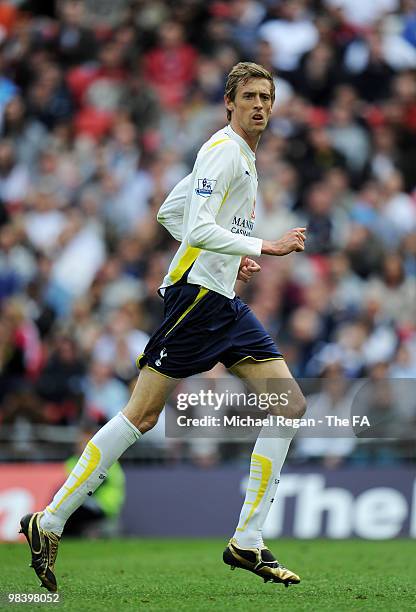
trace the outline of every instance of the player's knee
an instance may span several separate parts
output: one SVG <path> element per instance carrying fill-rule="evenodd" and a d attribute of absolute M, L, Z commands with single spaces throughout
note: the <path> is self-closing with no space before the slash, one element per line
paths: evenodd
<path fill-rule="evenodd" d="M 302 417 L 305 413 L 306 409 L 306 400 L 300 390 L 298 392 L 292 395 L 290 400 L 285 406 L 281 405 L 273 409 L 269 410 L 270 414 L 274 415 L 283 416 L 287 418 L 294 419 L 298 419 Z"/>
<path fill-rule="evenodd" d="M 306 400 L 302 393 L 299 393 L 294 400 L 291 407 L 291 418 L 298 419 L 302 418 L 306 411 Z"/>
<path fill-rule="evenodd" d="M 134 403 L 129 403 L 126 407 L 123 412 L 133 425 L 143 434 L 152 429 L 158 421 L 160 410 L 152 407 L 138 407 Z"/>
<path fill-rule="evenodd" d="M 143 434 L 149 431 L 157 424 L 159 416 L 158 411 L 153 413 L 149 413 L 142 416 L 138 421 L 137 427 L 142 434 Z"/>
<path fill-rule="evenodd" d="M 269 414 L 276 416 L 283 416 L 289 419 L 298 419 L 302 418 L 306 411 L 306 401 L 300 389 L 298 389 L 290 395 L 290 400 L 286 405 L 280 404 L 277 406 L 270 406 L 268 410 Z"/>

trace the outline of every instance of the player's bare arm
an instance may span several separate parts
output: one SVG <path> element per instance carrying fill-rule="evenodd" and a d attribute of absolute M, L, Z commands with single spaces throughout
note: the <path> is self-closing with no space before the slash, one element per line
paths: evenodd
<path fill-rule="evenodd" d="M 279 239 L 275 241 L 271 241 L 263 240 L 263 243 L 261 253 L 274 256 L 283 256 L 291 253 L 292 252 L 304 252 L 306 236 L 306 227 L 297 227 L 287 232 Z"/>

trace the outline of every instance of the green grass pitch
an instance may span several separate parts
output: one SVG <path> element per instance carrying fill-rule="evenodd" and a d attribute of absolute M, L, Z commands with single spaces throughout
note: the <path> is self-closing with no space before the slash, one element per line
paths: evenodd
<path fill-rule="evenodd" d="M 370 542 L 357 540 L 339 541 L 303 541 L 287 540 L 269 542 L 270 547 L 286 565 L 300 574 L 302 581 L 300 585 L 288 587 L 264 582 L 258 577 L 240 569 L 233 571 L 222 563 L 222 552 L 225 542 L 220 540 L 128 539 L 124 540 L 86 541 L 64 539 L 60 547 L 56 569 L 62 600 L 60 604 L 18 605 L 2 605 L 8 609 L 23 608 L 27 610 L 94 611 L 118 612 L 144 610 L 149 611 L 170 611 L 183 610 L 195 612 L 208 610 L 253 611 L 274 610 L 295 612 L 346 611 L 361 610 L 403 612 L 416 609 L 415 566 L 415 543 L 409 540 Z M 2 569 L 0 581 L 3 603 L 5 592 L 31 592 L 46 593 L 45 589 L 40 589 L 33 570 L 28 567 L 29 551 L 27 545 L 3 544 L 0 548 L 0 565 Z"/>

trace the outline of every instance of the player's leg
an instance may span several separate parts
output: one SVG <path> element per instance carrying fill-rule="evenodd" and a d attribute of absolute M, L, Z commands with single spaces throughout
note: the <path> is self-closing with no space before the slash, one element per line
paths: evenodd
<path fill-rule="evenodd" d="M 84 502 L 87 496 L 92 494 L 105 479 L 108 469 L 130 446 L 155 425 L 169 395 L 179 381 L 162 375 L 145 366 L 141 372 L 131 397 L 125 409 L 113 418 L 96 433 L 88 443 L 78 462 L 65 482 L 44 511 L 25 516 L 21 521 L 21 528 L 32 550 L 32 564 L 43 585 L 50 590 L 56 590 L 56 580 L 54 574 L 54 567 L 59 539 L 69 516 Z"/>
<path fill-rule="evenodd" d="M 178 381 L 166 377 L 150 369 L 145 367 L 140 374 L 130 399 L 123 411 L 114 417 L 96 433 L 88 443 L 78 462 L 64 484 L 54 497 L 53 501 L 46 509 L 40 523 L 41 527 L 60 535 L 67 519 L 72 513 L 85 499 L 87 495 L 91 495 L 105 479 L 107 471 L 130 446 L 155 425 L 162 410 L 169 394 L 176 385 Z"/>
<path fill-rule="evenodd" d="M 262 429 L 255 444 L 251 458 L 250 474 L 244 502 L 234 536 L 224 554 L 224 561 L 234 567 L 245 563 L 245 568 L 253 570 L 265 579 L 287 584 L 299 582 L 299 577 L 288 569 L 280 566 L 263 542 L 262 529 L 275 496 L 280 478 L 280 472 L 284 462 L 293 436 L 296 430 L 290 427 L 276 427 L 275 433 L 269 427 Z M 299 418 L 303 416 L 306 404 L 302 393 L 283 358 L 269 361 L 261 362 L 246 360 L 230 369 L 234 374 L 247 381 L 249 388 L 257 393 L 277 394 L 288 393 L 289 400 L 286 406 L 270 409 L 269 412 L 290 418 Z"/>

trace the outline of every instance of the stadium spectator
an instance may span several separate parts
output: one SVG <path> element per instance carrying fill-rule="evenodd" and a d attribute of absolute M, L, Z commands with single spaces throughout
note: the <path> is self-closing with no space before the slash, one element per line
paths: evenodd
<path fill-rule="evenodd" d="M 121 410 L 127 402 L 129 398 L 127 386 L 119 380 L 115 378 L 111 363 L 96 358 L 91 364 L 86 378 L 84 384 L 84 389 L 86 405 L 86 416 L 95 422 L 103 424 L 109 420 Z"/>
<path fill-rule="evenodd" d="M 27 286 L 29 282 L 36 272 L 36 261 L 31 251 L 24 246 L 21 242 L 21 233 L 16 225 L 6 224 L 0 228 L 0 301 L 20 291 Z"/>
<path fill-rule="evenodd" d="M 47 135 L 47 129 L 38 121 L 33 119 L 28 116 L 26 104 L 20 96 L 14 96 L 7 104 L 4 110 L 2 129 L 2 137 L 10 140 L 14 146 L 17 159 L 31 172 L 36 162 L 37 157 L 44 146 Z"/>
<path fill-rule="evenodd" d="M 29 180 L 29 175 L 27 167 L 17 158 L 15 148 L 11 140 L 4 139 L 0 141 L 0 199 L 11 213 L 20 208 L 23 204 L 28 194 Z"/>
<path fill-rule="evenodd" d="M 270 43 L 273 49 L 273 65 L 278 70 L 289 74 L 297 69 L 300 59 L 304 53 L 311 50 L 315 46 L 318 41 L 318 33 L 315 25 L 308 15 L 306 5 L 307 3 L 303 0 L 290 0 L 276 5 L 277 14 L 275 19 L 266 20 L 264 24 L 259 27 L 259 36 Z"/>
<path fill-rule="evenodd" d="M 313 418 L 322 425 L 312 431 L 301 432 L 295 439 L 295 456 L 302 460 L 312 460 L 322 463 L 325 467 L 333 469 L 343 464 L 353 451 L 356 445 L 356 439 L 351 427 L 346 428 L 344 438 L 340 433 L 340 428 L 334 428 L 328 418 L 350 419 L 351 415 L 352 399 L 354 392 L 345 377 L 342 364 L 342 350 L 328 346 L 324 350 L 320 358 L 321 368 L 322 386 L 318 392 L 307 397 L 308 408 L 304 418 Z M 318 437 L 319 432 L 322 437 Z"/>
<path fill-rule="evenodd" d="M 28 92 L 28 106 L 30 114 L 41 122 L 48 129 L 52 129 L 58 122 L 71 118 L 73 111 L 73 102 L 69 91 L 65 83 L 63 70 L 58 64 L 46 61 L 36 73 L 33 83 Z"/>
<path fill-rule="evenodd" d="M 77 422 L 82 412 L 84 399 L 83 394 L 82 383 L 86 367 L 85 361 L 80 354 L 78 346 L 70 336 L 60 333 L 55 336 L 51 352 L 40 375 L 36 386 L 38 394 L 45 403 L 46 417 L 50 423 L 61 424 L 72 424 Z"/>
<path fill-rule="evenodd" d="M 168 108 L 178 107 L 184 99 L 189 90 L 190 84 L 195 74 L 196 67 L 197 53 L 193 47 L 185 42 L 185 34 L 180 22 L 168 21 L 162 25 L 159 31 L 159 44 L 146 55 L 144 59 L 145 77 L 159 95 L 162 105 Z"/>
<path fill-rule="evenodd" d="M 57 30 L 52 37 L 51 44 L 61 65 L 67 67 L 80 64 L 89 61 L 94 58 L 96 50 L 96 43 L 94 32 L 87 28 L 84 2 L 78 0 L 61 0 L 58 4 L 59 18 Z"/>

